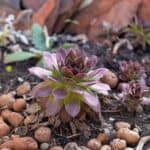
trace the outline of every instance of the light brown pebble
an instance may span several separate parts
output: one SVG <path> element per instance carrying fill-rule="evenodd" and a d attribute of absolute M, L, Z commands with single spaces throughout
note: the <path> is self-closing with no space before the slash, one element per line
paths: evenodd
<path fill-rule="evenodd" d="M 34 134 L 35 139 L 39 141 L 40 142 L 49 142 L 51 138 L 51 129 L 47 127 L 41 127 L 37 129 Z"/>
<path fill-rule="evenodd" d="M 123 150 L 135 150 L 132 148 L 128 147 Z"/>
<path fill-rule="evenodd" d="M 4 136 L 8 135 L 8 134 L 10 131 L 10 127 L 6 124 L 2 118 L 0 118 L 0 138 Z"/>
<path fill-rule="evenodd" d="M 50 150 L 63 150 L 63 148 L 59 146 L 55 146 L 49 149 Z"/>
<path fill-rule="evenodd" d="M 90 149 L 84 146 L 80 146 L 80 149 L 83 150 L 90 150 Z"/>
<path fill-rule="evenodd" d="M 121 139 L 113 139 L 113 140 L 110 144 L 113 150 L 124 150 L 126 148 L 127 144 L 125 140 Z"/>
<path fill-rule="evenodd" d="M 15 99 L 17 100 L 13 103 L 13 107 L 14 111 L 20 112 L 24 110 L 26 107 L 26 101 L 24 99 L 20 98 L 21 99 Z"/>
<path fill-rule="evenodd" d="M 118 82 L 118 78 L 117 78 L 116 74 L 109 70 L 107 70 L 105 74 L 102 78 L 101 81 L 109 85 L 110 85 L 111 88 L 115 88 L 116 87 Z"/>
<path fill-rule="evenodd" d="M 107 145 L 103 145 L 101 148 L 101 150 L 111 150 L 111 146 Z"/>
<path fill-rule="evenodd" d="M 32 123 L 35 118 L 35 115 L 28 115 L 30 116 L 26 116 L 26 118 L 24 120 L 24 125 L 28 125 Z"/>
<path fill-rule="evenodd" d="M 97 137 L 97 140 L 103 144 L 106 144 L 108 142 L 109 138 L 107 134 L 103 133 L 99 133 Z"/>
<path fill-rule="evenodd" d="M 48 150 L 49 146 L 49 144 L 47 143 L 42 143 L 40 146 L 40 150 Z"/>
<path fill-rule="evenodd" d="M 29 137 L 22 137 L 18 138 L 14 138 L 13 141 L 13 146 L 14 150 L 38 150 L 38 144 L 37 143 L 33 138 Z"/>
<path fill-rule="evenodd" d="M 77 143 L 73 142 L 69 142 L 71 143 L 66 144 L 64 148 L 64 150 L 80 150 L 79 145 L 78 147 Z"/>
<path fill-rule="evenodd" d="M 3 94 L 5 95 L 1 95 L 0 98 L 0 107 L 12 108 L 12 106 L 15 100 L 12 96 L 11 94 Z"/>
<path fill-rule="evenodd" d="M 24 82 L 24 83 L 17 87 L 16 91 L 17 93 L 17 95 L 21 96 L 27 93 L 31 90 L 31 86 L 29 82 Z"/>
<path fill-rule="evenodd" d="M 10 110 L 10 112 L 7 117 L 7 118 L 4 119 L 6 120 L 14 127 L 18 127 L 22 122 L 24 118 L 21 114 L 15 112 L 11 112 Z"/>
<path fill-rule="evenodd" d="M 0 145 L 0 149 L 5 148 L 11 149 L 12 150 L 13 148 L 13 141 L 11 140 L 9 140 Z"/>
<path fill-rule="evenodd" d="M 120 129 L 119 129 L 117 133 L 117 137 L 123 139 L 127 141 L 127 144 L 131 145 L 129 144 L 133 145 L 137 144 L 140 138 L 140 137 L 139 133 L 138 133 L 127 128 L 122 128 Z"/>
<path fill-rule="evenodd" d="M 126 128 L 130 129 L 131 127 L 131 125 L 129 123 L 121 121 L 119 121 L 115 123 L 115 127 L 117 131 L 118 130 L 121 128 Z"/>
<path fill-rule="evenodd" d="M 2 118 L 7 121 L 8 118 L 10 113 L 11 113 L 11 111 L 7 109 L 4 109 L 1 113 Z"/>
<path fill-rule="evenodd" d="M 101 142 L 96 139 L 92 139 L 88 141 L 87 146 L 89 148 L 93 150 L 99 150 L 101 148 L 102 144 L 100 143 Z"/>

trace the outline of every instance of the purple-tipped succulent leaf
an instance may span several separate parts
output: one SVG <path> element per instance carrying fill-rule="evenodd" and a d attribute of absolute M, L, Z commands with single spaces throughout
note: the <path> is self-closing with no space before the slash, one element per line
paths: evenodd
<path fill-rule="evenodd" d="M 44 66 L 48 69 L 52 69 L 50 70 L 54 69 L 57 69 L 58 71 L 58 63 L 56 54 L 54 53 L 45 52 L 43 55 L 43 60 L 44 58 L 43 62 L 44 60 Z"/>
<path fill-rule="evenodd" d="M 77 102 L 70 102 L 70 103 L 65 105 L 65 108 L 67 112 L 70 116 L 75 117 L 79 114 L 80 110 L 80 104 Z"/>
<path fill-rule="evenodd" d="M 84 92 L 84 101 L 90 108 L 96 112 L 100 112 L 100 103 L 97 95 L 93 93 Z"/>
<path fill-rule="evenodd" d="M 47 78 L 51 75 L 51 71 L 49 71 L 45 69 L 38 67 L 31 67 L 33 68 L 29 68 L 29 72 L 34 75 L 40 78 L 41 79 L 49 79 Z"/>
<path fill-rule="evenodd" d="M 33 97 L 46 97 L 51 94 L 52 90 L 52 89 L 46 82 L 42 82 L 36 86 L 32 89 L 31 94 Z"/>
<path fill-rule="evenodd" d="M 108 91 L 112 90 L 111 89 L 109 85 L 102 83 L 99 82 L 90 86 L 90 89 L 100 94 L 108 95 Z"/>
<path fill-rule="evenodd" d="M 49 100 L 46 106 L 45 112 L 47 116 L 55 116 L 59 111 L 60 113 L 60 111 L 62 107 L 60 100 L 52 99 L 53 100 Z"/>

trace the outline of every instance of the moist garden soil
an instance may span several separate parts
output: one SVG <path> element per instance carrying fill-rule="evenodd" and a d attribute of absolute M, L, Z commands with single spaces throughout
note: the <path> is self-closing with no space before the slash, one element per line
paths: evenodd
<path fill-rule="evenodd" d="M 108 68 L 117 74 L 119 73 L 119 65 L 120 61 L 127 60 L 135 60 L 145 64 L 145 67 L 150 68 L 150 47 L 146 47 L 148 48 L 146 50 L 142 50 L 140 47 L 135 50 L 129 50 L 125 47 L 121 47 L 116 55 L 112 55 L 112 49 L 103 47 L 101 44 L 93 44 L 89 43 L 83 44 L 79 42 L 78 45 L 90 54 L 95 54 L 98 58 L 98 63 L 97 67 L 104 67 Z M 28 73 L 28 68 L 35 65 L 36 60 L 28 60 L 30 61 L 18 62 L 10 65 L 12 66 L 12 72 L 7 72 L 6 69 L 6 65 L 1 62 L 0 65 L 0 93 L 3 94 L 16 89 L 16 87 L 22 83 L 24 81 L 28 81 L 33 85 L 39 82 L 39 81 L 40 80 Z M 150 135 L 150 108 L 146 107 L 144 107 L 144 111 L 141 113 L 129 113 L 122 111 L 114 111 L 110 108 L 106 108 L 102 109 L 103 115 L 107 123 L 109 123 L 113 124 L 117 121 L 125 121 L 130 122 L 132 126 L 136 126 L 137 125 L 141 130 L 141 136 Z M 62 123 L 61 128 L 63 128 L 63 135 L 62 132 L 61 134 L 59 129 L 54 129 L 54 131 L 52 127 L 53 136 L 55 139 L 55 143 L 56 143 L 63 146 L 67 143 L 71 141 L 75 141 L 76 142 L 80 145 L 86 145 L 87 141 L 91 138 L 97 136 L 100 131 L 101 131 L 100 122 L 95 118 L 94 120 L 90 118 L 85 121 L 85 123 L 90 127 L 91 133 L 90 137 L 84 137 L 86 136 L 82 134 L 69 138 L 66 137 L 71 135 L 71 130 L 69 125 L 65 125 L 63 124 Z M 149 76 L 146 81 L 148 86 L 150 86 L 150 78 Z M 150 72 L 147 72 L 148 76 L 150 75 Z M 61 41 L 62 44 L 65 41 Z M 32 135 L 34 134 L 30 133 L 28 134 Z"/>

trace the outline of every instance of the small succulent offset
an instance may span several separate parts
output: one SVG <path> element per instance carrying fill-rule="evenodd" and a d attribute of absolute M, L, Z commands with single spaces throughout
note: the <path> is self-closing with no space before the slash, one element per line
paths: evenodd
<path fill-rule="evenodd" d="M 122 81 L 126 82 L 136 80 L 141 80 L 145 79 L 145 75 L 146 76 L 144 67 L 139 63 L 137 61 L 133 61 L 131 60 L 129 61 L 124 61 L 120 64 L 120 68 L 121 72 L 119 77 Z"/>
<path fill-rule="evenodd" d="M 107 84 L 101 83 L 100 80 L 106 72 L 107 68 L 100 68 L 93 70 L 96 64 L 97 60 L 96 56 L 90 56 L 88 57 L 86 53 L 78 49 L 60 49 L 54 53 L 45 52 L 43 57 L 44 65 L 46 69 L 38 67 L 33 67 L 29 69 L 30 73 L 35 75 L 44 80 L 44 81 L 40 83 L 34 87 L 31 93 L 34 98 L 39 98 L 42 103 L 42 99 L 46 99 L 46 103 L 44 106 L 45 112 L 47 116 L 51 116 L 55 115 L 60 112 L 63 107 L 66 111 L 70 116 L 74 117 L 78 115 L 80 111 L 82 106 L 87 105 L 94 111 L 98 113 L 100 112 L 100 103 L 97 94 L 98 93 L 107 95 L 110 88 Z"/>
<path fill-rule="evenodd" d="M 142 103 L 142 99 L 144 95 L 145 89 L 145 87 L 142 87 L 140 83 L 135 81 L 132 82 L 131 81 L 128 85 L 128 83 L 124 83 L 124 85 L 122 89 L 122 101 L 125 106 L 128 110 L 128 111 L 133 112 L 137 111 L 137 110 Z"/>

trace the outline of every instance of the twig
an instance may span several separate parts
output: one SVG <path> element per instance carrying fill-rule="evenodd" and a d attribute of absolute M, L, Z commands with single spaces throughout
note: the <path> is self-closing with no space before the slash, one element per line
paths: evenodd
<path fill-rule="evenodd" d="M 143 146 L 148 142 L 150 141 L 150 136 L 144 136 L 146 137 L 142 137 L 139 142 L 136 148 L 136 150 L 143 150 Z"/>

